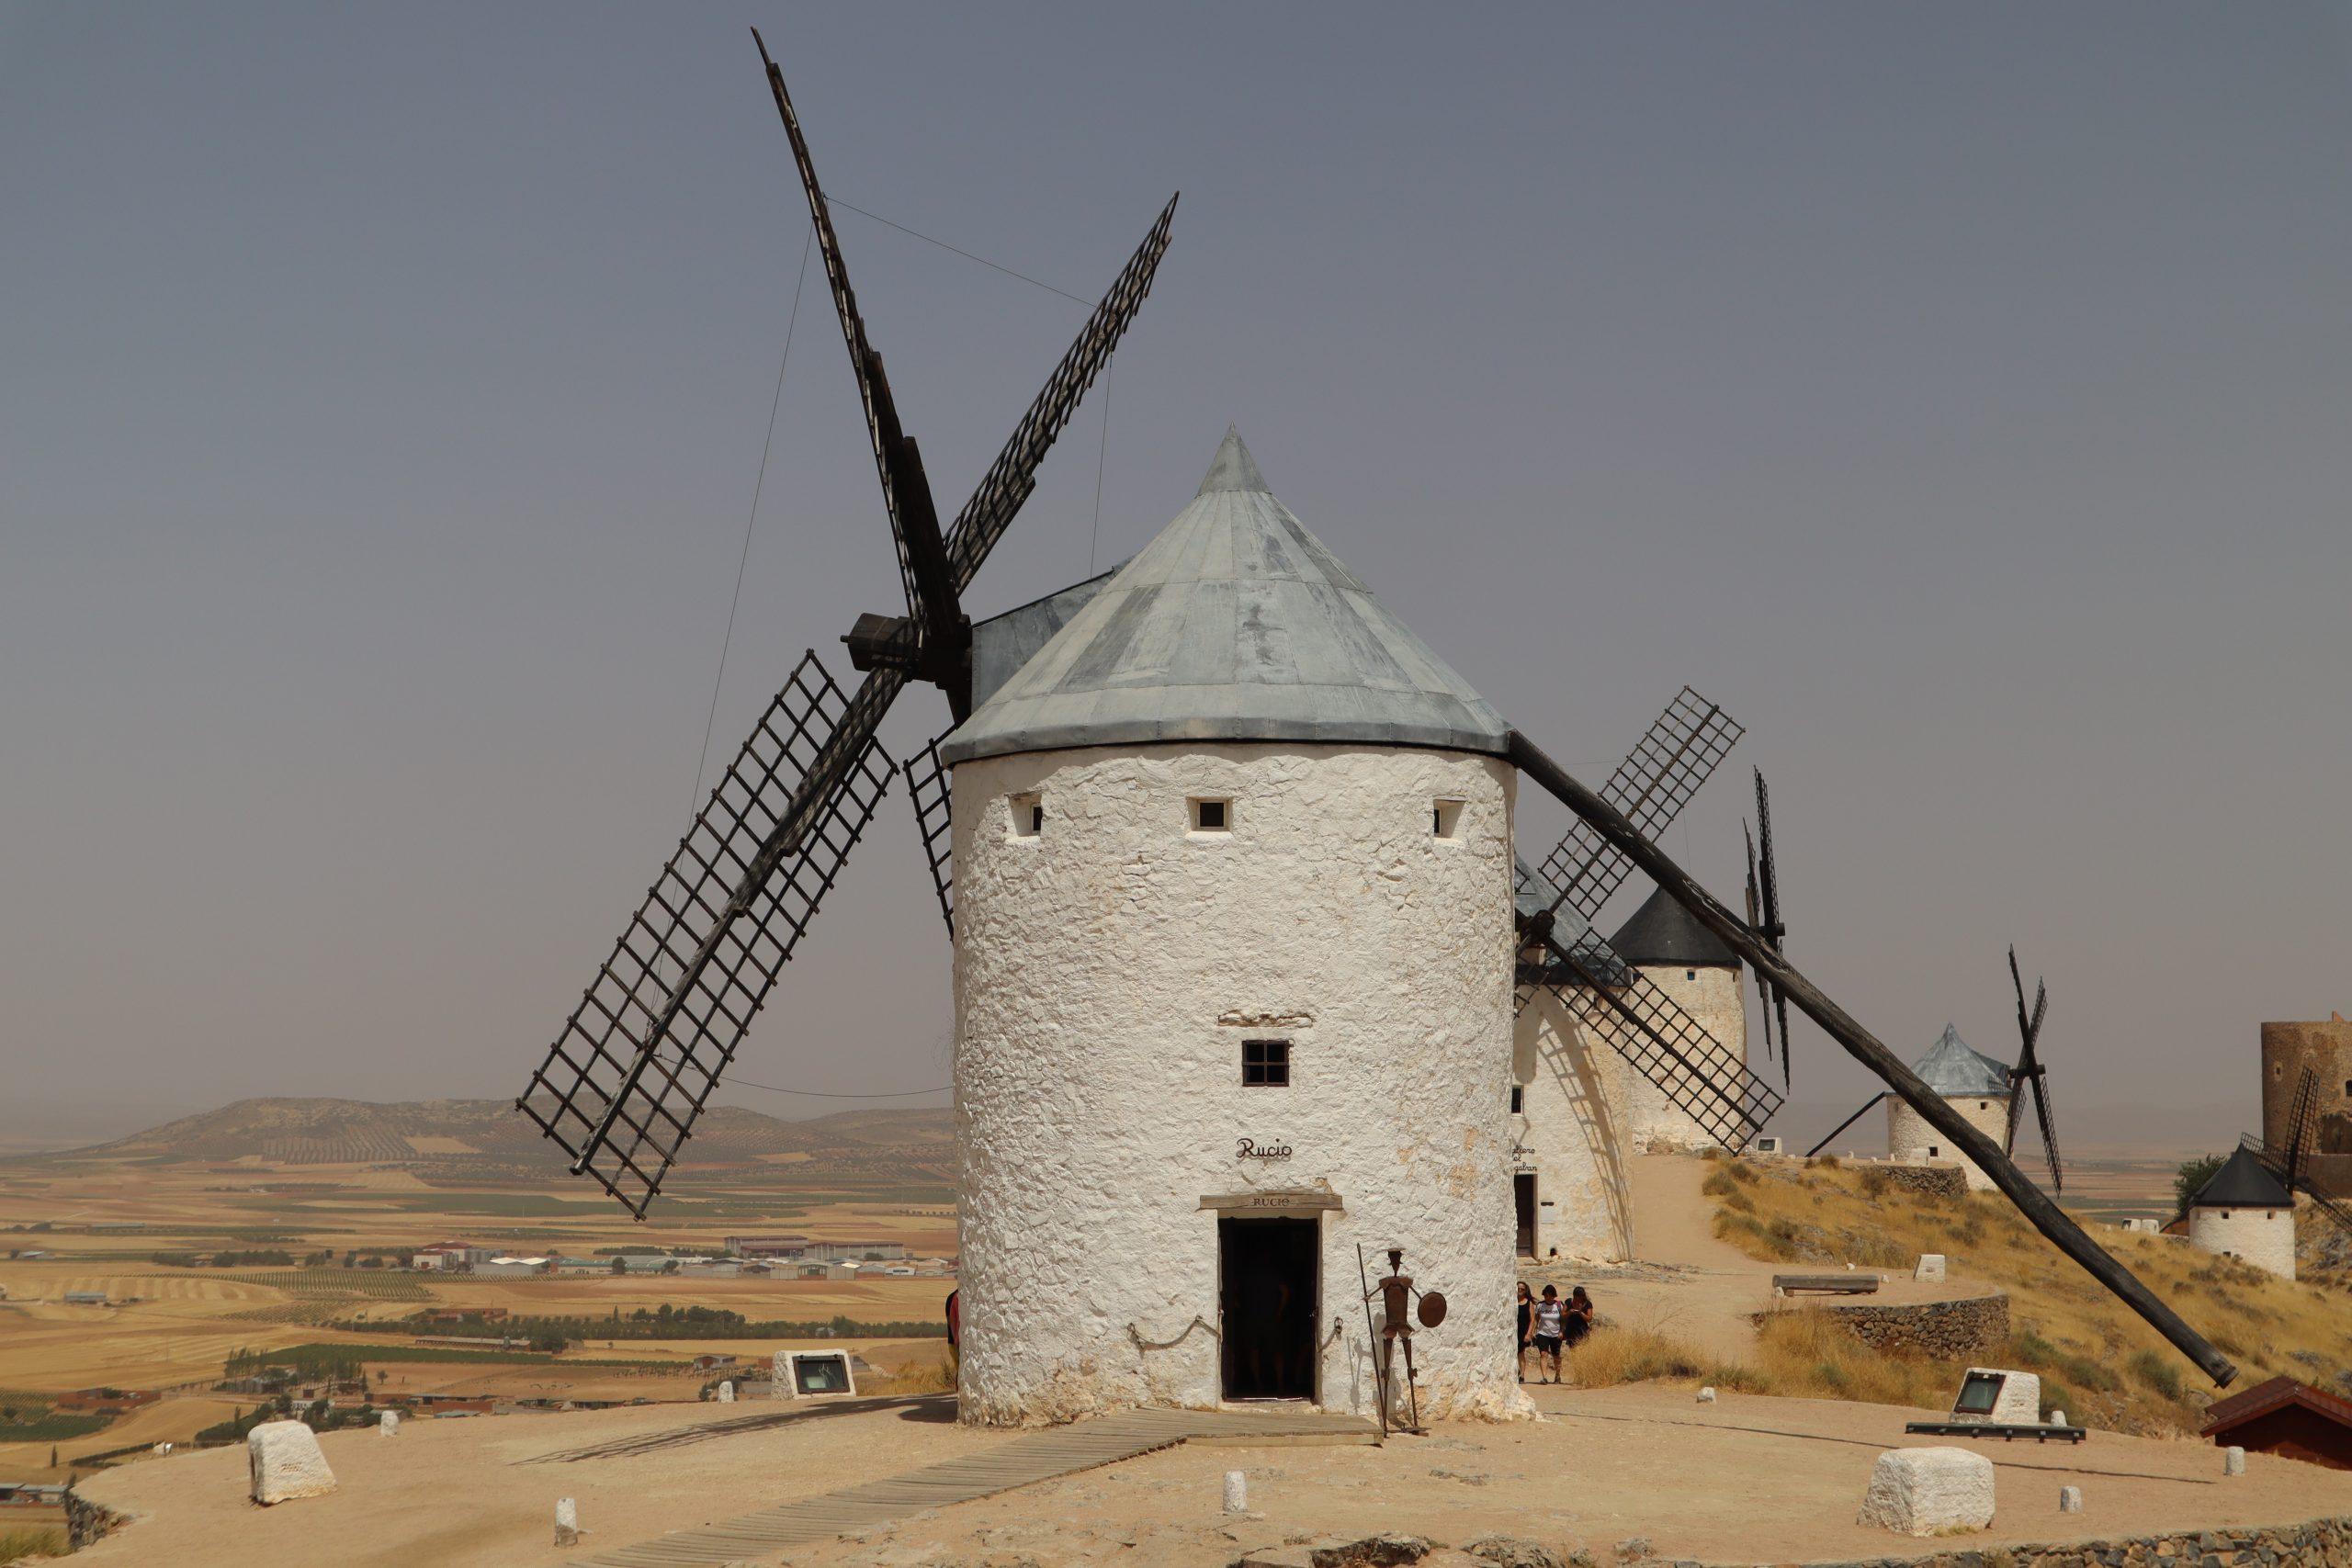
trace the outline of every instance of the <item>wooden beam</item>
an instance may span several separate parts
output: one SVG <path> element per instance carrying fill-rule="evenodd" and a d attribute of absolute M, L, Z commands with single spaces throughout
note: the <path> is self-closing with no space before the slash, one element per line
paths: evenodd
<path fill-rule="evenodd" d="M 2237 1376 L 2234 1365 L 2085 1232 L 1987 1137 L 1925 1084 L 1885 1046 L 1711 896 L 1621 814 L 1574 778 L 1516 729 L 1509 741 L 1511 762 L 1632 859 L 1666 892 L 1790 998 L 1796 1005 L 1986 1173 L 2033 1225 L 2222 1387 Z"/>

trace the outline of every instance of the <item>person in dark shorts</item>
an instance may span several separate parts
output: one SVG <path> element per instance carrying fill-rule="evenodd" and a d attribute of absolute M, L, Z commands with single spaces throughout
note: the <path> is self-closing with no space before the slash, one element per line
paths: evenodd
<path fill-rule="evenodd" d="M 1572 1348 L 1583 1341 L 1590 1332 L 1596 1307 L 1583 1286 L 1573 1288 L 1565 1314 L 1564 1328 L 1566 1347 Z"/>
<path fill-rule="evenodd" d="M 1532 1314 L 1532 1341 L 1539 1357 L 1539 1374 L 1548 1363 L 1551 1382 L 1560 1382 L 1562 1351 L 1566 1341 L 1566 1313 L 1555 1286 L 1547 1283 L 1544 1288 L 1542 1299 L 1534 1306 Z"/>
<path fill-rule="evenodd" d="M 1533 1300 L 1530 1288 L 1525 1281 L 1519 1281 L 1516 1292 L 1516 1354 L 1518 1381 L 1522 1383 L 1526 1381 L 1525 1367 L 1531 1335 Z"/>

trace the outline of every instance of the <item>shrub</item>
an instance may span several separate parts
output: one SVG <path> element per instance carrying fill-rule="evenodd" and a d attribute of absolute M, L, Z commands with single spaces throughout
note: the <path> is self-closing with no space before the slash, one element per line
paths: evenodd
<path fill-rule="evenodd" d="M 1883 1170 L 1876 1168 L 1864 1168 L 1860 1174 L 1860 1188 L 1864 1196 L 1875 1199 L 1883 1195 L 1891 1184 L 1891 1179 Z"/>
<path fill-rule="evenodd" d="M 2183 1162 L 2177 1168 L 2175 1179 L 2176 1219 L 2186 1217 L 2191 1199 L 2226 1162 L 2224 1156 L 2209 1154 Z"/>
<path fill-rule="evenodd" d="M 2181 1401 L 2186 1392 L 2177 1368 L 2172 1361 L 2154 1350 L 2143 1349 L 2132 1355 L 2129 1363 L 2131 1370 L 2152 1389 L 2169 1400 Z"/>
<path fill-rule="evenodd" d="M 55 1528 L 0 1529 L 0 1563 L 12 1563 L 20 1559 L 63 1558 L 70 1550 L 67 1534 L 63 1529 Z"/>

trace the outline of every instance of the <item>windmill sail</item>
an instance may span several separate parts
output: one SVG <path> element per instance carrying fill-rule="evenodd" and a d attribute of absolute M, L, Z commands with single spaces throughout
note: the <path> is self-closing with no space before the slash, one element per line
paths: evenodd
<path fill-rule="evenodd" d="M 1773 840 L 1770 815 L 1769 792 L 1759 767 L 1754 770 L 1761 875 L 1760 887 L 1762 923 L 1758 931 L 1776 954 L 1782 952 L 1786 928 L 1781 917 Z M 1792 1066 L 1786 992 L 1776 984 L 1771 987 L 1772 1010 L 1777 1017 L 1785 1089 L 1792 1087 Z"/>
<path fill-rule="evenodd" d="M 880 671 L 849 701 L 812 653 L 807 653 L 736 757 L 566 1024 L 516 1105 L 572 1156 L 574 1172 L 589 1174 L 640 1219 L 774 984 L 883 796 L 894 767 L 872 735 L 903 676 Z"/>
<path fill-rule="evenodd" d="M 1745 732 L 1724 710 L 1685 686 L 1617 768 L 1602 789 L 1601 797 L 1647 834 L 1655 835 L 1671 823 Z M 1541 865 L 1542 874 L 1562 891 L 1564 903 L 1589 922 L 1634 870 L 1633 863 L 1579 818 Z"/>
<path fill-rule="evenodd" d="M 951 940 L 954 932 L 952 859 L 951 778 L 939 755 L 939 745 L 947 737 L 944 732 L 926 744 L 907 764 L 907 778 L 926 863 Z"/>

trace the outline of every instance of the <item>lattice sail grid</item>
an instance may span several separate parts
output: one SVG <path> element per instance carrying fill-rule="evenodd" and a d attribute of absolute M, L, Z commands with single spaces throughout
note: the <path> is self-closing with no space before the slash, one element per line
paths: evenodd
<path fill-rule="evenodd" d="M 938 747 L 951 730 L 932 740 L 907 763 L 907 778 L 926 861 L 951 940 L 954 934 L 951 794 L 951 777 L 940 759 Z"/>
<path fill-rule="evenodd" d="M 1668 1099 L 1726 1149 L 1741 1150 L 1781 1107 L 1784 1100 L 1675 1002 L 1668 993 L 1629 964 L 1624 967 L 1629 983 L 1605 989 L 1590 985 L 1550 987 L 1565 1007 L 1665 1093 Z"/>
<path fill-rule="evenodd" d="M 641 1219 L 753 1018 L 886 792 L 894 765 L 871 739 L 792 849 L 730 922 L 726 915 L 768 838 L 784 820 L 802 781 L 849 705 L 813 652 L 805 656 L 752 732 L 628 927 L 516 1105 L 553 1139 L 609 1192 Z M 648 1053 L 646 1036 L 673 999 L 673 987 L 707 942 L 712 951 L 660 1041 Z"/>
<path fill-rule="evenodd" d="M 1745 732 L 1727 714 L 1686 685 L 1611 775 L 1600 792 L 1601 798 L 1627 818 L 1646 837 L 1656 839 L 1702 785 Z M 1589 921 L 1633 871 L 1633 863 L 1579 818 L 1540 867 L 1544 875 L 1567 892 L 1567 905 Z"/>

